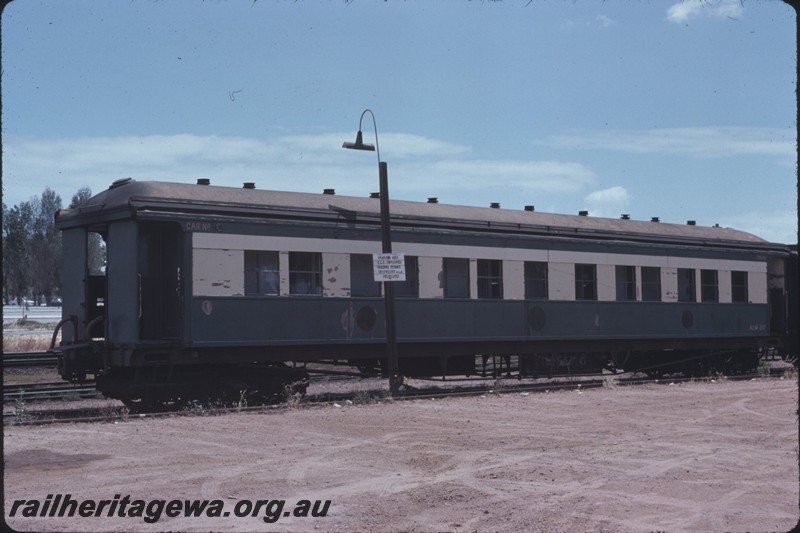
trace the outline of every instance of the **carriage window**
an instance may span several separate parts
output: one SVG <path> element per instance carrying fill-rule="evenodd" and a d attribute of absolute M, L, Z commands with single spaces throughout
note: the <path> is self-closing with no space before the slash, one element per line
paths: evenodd
<path fill-rule="evenodd" d="M 374 281 L 373 258 L 372 254 L 353 254 L 350 258 L 351 284 L 351 295 L 356 297 L 371 296 L 381 296 L 381 291 L 380 283 Z"/>
<path fill-rule="evenodd" d="M 418 258 L 415 256 L 411 256 L 405 255 L 405 264 L 406 280 L 401 282 L 394 282 L 395 290 L 395 296 L 400 297 L 418 297 L 419 293 L 418 274 Z"/>
<path fill-rule="evenodd" d="M 244 275 L 245 279 L 245 295 L 278 295 L 279 291 L 279 273 L 278 252 L 274 251 L 244 251 L 245 269 Z"/>
<path fill-rule="evenodd" d="M 443 258 L 443 264 L 444 286 L 444 296 L 448 298 L 469 298 L 470 294 L 469 269 L 469 260 L 457 258 Z"/>
<path fill-rule="evenodd" d="M 596 279 L 596 265 L 588 264 L 575 264 L 575 288 L 576 300 L 597 300 Z"/>
<path fill-rule="evenodd" d="M 718 270 L 701 270 L 701 301 L 706 302 L 719 302 L 718 279 Z"/>
<path fill-rule="evenodd" d="M 636 301 L 636 268 L 633 266 L 618 266 L 616 268 L 616 297 L 617 301 Z"/>
<path fill-rule="evenodd" d="M 297 295 L 322 295 L 321 275 L 322 267 L 321 254 L 317 252 L 289 252 L 289 274 L 290 294 Z"/>
<path fill-rule="evenodd" d="M 546 262 L 531 262 L 527 261 L 524 266 L 525 286 L 525 299 L 548 299 L 548 266 Z"/>
<path fill-rule="evenodd" d="M 749 298 L 748 289 L 748 273 L 744 271 L 731 271 L 732 291 L 732 302 L 748 302 Z"/>
<path fill-rule="evenodd" d="M 692 302 L 696 301 L 696 291 L 695 286 L 696 282 L 694 269 L 684 269 L 680 268 L 677 270 L 678 278 L 678 301 L 687 302 Z"/>
<path fill-rule="evenodd" d="M 503 287 L 502 260 L 494 260 L 478 259 L 477 266 L 478 298 L 493 299 L 503 299 Z"/>
<path fill-rule="evenodd" d="M 88 232 L 87 237 L 87 267 L 89 271 L 89 275 L 105 276 L 106 270 L 106 256 L 107 248 L 106 243 L 101 234 L 94 232 Z"/>
<path fill-rule="evenodd" d="M 658 267 L 641 267 L 642 295 L 642 301 L 661 301 L 661 269 Z"/>

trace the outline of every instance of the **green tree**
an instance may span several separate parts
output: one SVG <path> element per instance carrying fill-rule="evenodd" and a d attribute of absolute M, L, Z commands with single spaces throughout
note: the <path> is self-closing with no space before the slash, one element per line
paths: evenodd
<path fill-rule="evenodd" d="M 61 259 L 62 249 L 60 232 L 55 228 L 55 213 L 62 208 L 62 198 L 48 187 L 39 198 L 32 198 L 30 203 L 32 211 L 31 229 L 28 244 L 28 255 L 30 263 L 30 281 L 34 301 L 37 305 L 41 303 L 41 297 L 44 296 L 46 302 L 50 301 L 55 290 L 60 292 L 61 278 Z"/>
<path fill-rule="evenodd" d="M 55 215 L 62 207 L 61 197 L 48 187 L 39 197 L 33 197 L 28 201 L 9 208 L 3 203 L 2 219 L 3 259 L 2 292 L 4 303 L 32 296 L 36 304 L 47 302 L 61 290 L 62 236 L 55 226 Z M 104 265 L 103 242 L 100 234 L 90 233 L 88 237 L 89 270 L 91 274 L 100 274 Z M 69 208 L 77 208 L 87 203 L 92 196 L 91 189 L 83 186 L 72 198 Z"/>
<path fill-rule="evenodd" d="M 23 202 L 9 209 L 3 203 L 3 296 L 5 302 L 9 302 L 13 299 L 19 300 L 27 295 L 31 283 L 30 260 L 28 253 L 33 217 L 33 210 L 29 202 Z"/>
<path fill-rule="evenodd" d="M 90 188 L 86 186 L 79 189 L 72 197 L 71 201 L 69 205 L 69 209 L 74 209 L 82 206 L 87 204 L 89 199 L 92 197 L 92 192 Z"/>

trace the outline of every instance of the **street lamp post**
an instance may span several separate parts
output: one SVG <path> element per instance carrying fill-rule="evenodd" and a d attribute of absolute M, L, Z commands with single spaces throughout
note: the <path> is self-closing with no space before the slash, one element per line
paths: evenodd
<path fill-rule="evenodd" d="M 376 151 L 378 160 L 379 172 L 380 210 L 382 249 L 383 254 L 392 252 L 390 225 L 390 212 L 388 188 L 388 174 L 387 163 L 381 161 L 380 156 L 375 115 L 370 109 L 366 109 L 361 115 L 356 139 L 354 143 L 347 142 L 343 143 L 343 148 L 368 151 Z M 394 396 L 399 393 L 398 358 L 395 319 L 394 288 L 393 282 L 383 280 L 383 286 L 385 309 L 387 356 L 387 368 L 389 379 L 390 395 Z M 362 134 L 362 127 L 363 117 L 368 111 L 372 117 L 375 134 L 375 145 L 364 144 Z"/>

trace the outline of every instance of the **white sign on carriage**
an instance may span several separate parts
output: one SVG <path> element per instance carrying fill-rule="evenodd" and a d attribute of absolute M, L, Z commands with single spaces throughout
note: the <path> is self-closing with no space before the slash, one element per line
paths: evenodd
<path fill-rule="evenodd" d="M 379 254 L 373 254 L 373 263 L 374 281 L 379 282 L 406 281 L 404 254 L 400 253 L 381 253 Z"/>

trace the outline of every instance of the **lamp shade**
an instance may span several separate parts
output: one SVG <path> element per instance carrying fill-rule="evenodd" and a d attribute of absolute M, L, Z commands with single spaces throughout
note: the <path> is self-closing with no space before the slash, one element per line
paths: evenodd
<path fill-rule="evenodd" d="M 355 143 L 345 142 L 343 143 L 342 147 L 348 149 L 360 150 L 367 151 L 375 151 L 375 146 L 370 144 L 365 144 L 363 141 L 362 131 L 360 129 L 357 133 L 357 137 Z"/>

